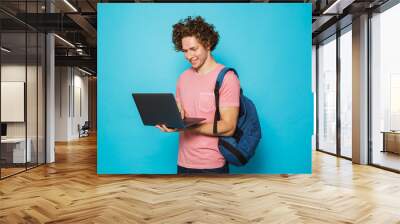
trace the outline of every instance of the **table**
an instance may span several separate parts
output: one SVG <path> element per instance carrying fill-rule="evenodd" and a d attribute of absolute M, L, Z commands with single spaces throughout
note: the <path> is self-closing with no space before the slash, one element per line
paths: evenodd
<path fill-rule="evenodd" d="M 400 131 L 384 131 L 380 132 L 383 133 L 383 148 L 382 152 L 390 152 L 398 154 L 400 154 Z"/>
<path fill-rule="evenodd" d="M 4 139 L 1 139 L 1 157 L 6 160 L 6 163 L 22 163 L 31 162 L 31 148 L 32 142 L 30 138 L 27 138 L 27 150 L 25 150 L 25 138 L 8 138 Z"/>

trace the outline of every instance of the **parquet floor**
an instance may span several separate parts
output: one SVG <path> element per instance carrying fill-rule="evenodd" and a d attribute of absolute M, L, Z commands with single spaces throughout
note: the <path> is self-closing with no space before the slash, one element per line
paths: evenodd
<path fill-rule="evenodd" d="M 56 163 L 39 167 L 21 174 L 0 181 L 0 223 L 212 223 L 339 223 L 400 223 L 400 175 L 372 167 L 355 165 L 348 161 L 318 152 L 313 153 L 313 175 L 257 175 L 203 176 L 180 177 L 173 175 L 129 175 L 97 176 L 96 171 L 96 138 L 90 137 L 79 141 L 56 145 Z"/>
<path fill-rule="evenodd" d="M 6 177 L 17 173 L 25 170 L 25 166 L 24 168 L 1 168 L 1 173 L 2 177 Z"/>

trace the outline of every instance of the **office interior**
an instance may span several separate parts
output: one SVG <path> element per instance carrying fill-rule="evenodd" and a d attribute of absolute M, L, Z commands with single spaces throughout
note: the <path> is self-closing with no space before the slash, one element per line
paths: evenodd
<path fill-rule="evenodd" d="M 0 5 L 0 39 L 1 53 L 0 59 L 1 103 L 0 186 L 4 186 L 13 179 L 23 177 L 28 178 L 37 170 L 57 166 L 58 156 L 73 155 L 81 150 L 78 142 L 96 141 L 97 135 L 97 63 L 97 43 L 96 39 L 97 25 L 97 3 L 163 3 L 172 1 L 159 1 L 145 0 L 141 1 L 53 0 L 1 0 Z M 337 164 L 347 161 L 352 164 L 346 168 L 353 170 L 362 165 L 368 168 L 368 172 L 385 173 L 398 176 L 400 172 L 400 65 L 398 61 L 400 49 L 400 32 L 398 26 L 400 19 L 400 2 L 396 0 L 303 0 L 283 1 L 273 0 L 255 1 L 218 1 L 222 4 L 229 2 L 237 2 L 253 4 L 302 3 L 312 4 L 312 57 L 314 108 L 313 156 L 318 155 L 328 156 L 336 160 L 323 169 L 337 170 Z M 68 144 L 73 144 L 67 151 L 63 151 Z"/>
<path fill-rule="evenodd" d="M 86 135 L 90 131 L 96 133 L 96 49 L 95 10 L 96 2 L 79 3 L 79 11 L 88 12 L 87 16 L 76 14 L 77 10 L 72 5 L 62 1 L 6 1 L 0 2 L 1 28 L 1 130 L 1 179 L 5 178 L 41 165 L 55 162 L 54 147 L 55 142 L 70 141 Z M 86 30 L 82 29 L 83 24 L 87 25 Z"/>

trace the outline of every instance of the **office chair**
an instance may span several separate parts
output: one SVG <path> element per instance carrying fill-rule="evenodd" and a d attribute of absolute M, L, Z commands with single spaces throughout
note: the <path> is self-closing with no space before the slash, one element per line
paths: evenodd
<path fill-rule="evenodd" d="M 89 121 L 85 121 L 84 125 L 80 127 L 79 123 L 78 126 L 79 138 L 82 137 L 86 137 L 90 134 L 88 133 L 90 128 Z"/>

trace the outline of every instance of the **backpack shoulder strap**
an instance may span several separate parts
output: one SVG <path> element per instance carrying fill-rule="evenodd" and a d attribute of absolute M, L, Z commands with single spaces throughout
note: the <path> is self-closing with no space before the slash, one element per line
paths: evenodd
<path fill-rule="evenodd" d="M 217 134 L 217 121 L 220 120 L 219 103 L 219 91 L 221 87 L 225 76 L 229 71 L 233 71 L 233 73 L 237 76 L 238 76 L 236 71 L 235 70 L 235 69 L 227 67 L 224 67 L 220 72 L 217 77 L 214 90 L 215 99 L 216 107 L 214 119 L 213 128 L 213 133 L 214 135 Z"/>
<path fill-rule="evenodd" d="M 222 86 L 223 80 L 225 76 L 229 71 L 233 71 L 233 72 L 238 78 L 238 75 L 235 69 L 227 67 L 224 67 L 220 72 L 217 77 L 216 82 L 215 89 L 218 89 L 218 91 L 221 86 Z"/>

